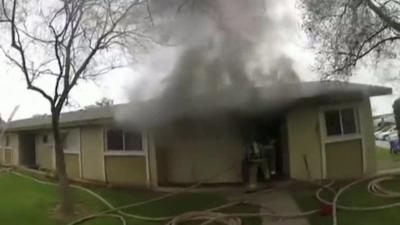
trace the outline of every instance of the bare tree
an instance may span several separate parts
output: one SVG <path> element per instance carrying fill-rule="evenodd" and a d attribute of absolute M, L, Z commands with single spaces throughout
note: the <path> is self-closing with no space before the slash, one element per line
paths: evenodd
<path fill-rule="evenodd" d="M 28 89 L 38 93 L 49 102 L 54 139 L 56 159 L 56 168 L 59 181 L 59 187 L 61 196 L 60 211 L 64 216 L 73 212 L 73 206 L 69 192 L 69 184 L 65 166 L 63 150 L 63 139 L 60 133 L 60 114 L 67 101 L 72 89 L 77 85 L 80 79 L 93 79 L 124 63 L 117 56 L 126 47 L 127 43 L 133 43 L 141 37 L 139 30 L 144 27 L 141 23 L 147 19 L 146 10 L 146 0 L 55 0 L 51 1 L 1 0 L 1 27 L 3 32 L 8 32 L 1 49 L 4 54 L 22 73 Z M 10 48 L 4 46 L 6 42 L 11 44 Z M 126 20 L 129 14 L 130 20 Z"/>
<path fill-rule="evenodd" d="M 330 79 L 346 79 L 351 75 L 358 62 L 368 56 L 374 57 L 373 59 L 393 58 L 397 56 L 398 52 L 398 45 L 400 37 L 400 1 L 391 0 L 300 0 L 304 15 L 304 27 L 311 39 L 312 44 L 316 47 L 319 68 L 324 74 L 323 78 Z"/>

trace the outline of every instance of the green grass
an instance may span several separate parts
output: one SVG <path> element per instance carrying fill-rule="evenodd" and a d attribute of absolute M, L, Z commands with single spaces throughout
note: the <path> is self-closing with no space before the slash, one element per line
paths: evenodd
<path fill-rule="evenodd" d="M 338 223 L 341 225 L 395 225 L 399 224 L 400 218 L 400 207 L 393 208 L 379 211 L 362 212 L 338 211 Z M 370 195 L 367 190 L 367 183 L 365 182 L 354 187 L 343 194 L 339 200 L 339 203 L 354 206 L 376 206 L 395 202 L 400 200 L 384 199 Z M 308 210 L 320 207 L 321 205 L 315 198 L 314 194 L 317 187 L 305 186 L 292 193 L 299 206 L 302 210 Z M 321 216 L 319 213 L 309 217 L 310 225 L 329 225 L 333 223 L 331 217 Z M 393 181 L 384 183 L 384 187 L 390 190 L 396 191 L 400 191 L 400 181 Z M 328 199 L 333 197 L 331 196 L 327 196 Z"/>
<path fill-rule="evenodd" d="M 70 221 L 60 220 L 52 211 L 58 203 L 58 199 L 57 190 L 55 186 L 44 185 L 9 173 L 0 173 L 0 214 L 1 224 L 14 225 L 61 225 L 66 224 Z M 154 217 L 176 215 L 185 212 L 195 210 L 200 210 L 221 205 L 227 202 L 224 195 L 213 193 L 185 193 L 160 201 L 138 207 L 132 208 L 126 211 L 140 215 Z M 119 206 L 152 198 L 164 194 L 146 190 L 122 190 L 102 188 L 94 188 L 93 190 L 108 200 L 116 206 Z M 77 209 L 84 214 L 88 214 L 106 209 L 105 205 L 85 192 L 74 189 L 73 196 Z M 110 218 L 103 218 L 84 223 L 86 225 L 115 225 L 120 224 L 120 221 Z M 238 206 L 225 210 L 228 212 L 257 212 L 259 208 L 247 206 Z M 145 222 L 132 219 L 128 219 L 128 224 L 151 225 L 165 224 L 165 222 Z M 260 225 L 260 219 L 247 219 L 243 222 L 248 225 Z"/>
<path fill-rule="evenodd" d="M 379 170 L 398 169 L 396 168 L 400 169 L 400 153 L 396 154 L 390 154 L 390 153 L 389 149 L 382 148 L 380 147 L 376 147 L 377 165 L 377 169 Z"/>

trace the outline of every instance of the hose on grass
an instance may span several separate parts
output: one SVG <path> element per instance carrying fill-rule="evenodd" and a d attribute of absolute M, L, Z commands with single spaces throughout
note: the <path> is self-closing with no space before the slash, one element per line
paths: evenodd
<path fill-rule="evenodd" d="M 388 209 L 400 206 L 400 201 L 392 203 L 374 206 L 364 206 L 360 207 L 354 206 L 347 206 L 342 204 L 338 204 L 339 197 L 346 191 L 359 184 L 368 181 L 367 188 L 369 194 L 379 197 L 383 198 L 398 199 L 400 198 L 400 192 L 391 191 L 386 189 L 382 187 L 381 183 L 397 179 L 397 176 L 392 174 L 385 174 L 381 175 L 362 178 L 354 181 L 342 187 L 336 193 L 332 187 L 335 182 L 331 182 L 321 188 L 316 192 L 316 196 L 318 200 L 324 204 L 332 206 L 332 225 L 338 225 L 337 211 L 338 209 L 350 211 L 376 211 Z M 334 197 L 332 202 L 327 201 L 321 197 L 321 193 L 323 189 L 328 190 L 334 194 Z"/>
<path fill-rule="evenodd" d="M 249 204 L 241 201 L 224 204 L 220 206 L 199 211 L 186 212 L 182 214 L 178 215 L 162 217 L 150 217 L 133 214 L 122 211 L 124 209 L 140 206 L 165 199 L 182 193 L 187 192 L 200 186 L 202 184 L 200 183 L 188 187 L 176 192 L 169 193 L 158 197 L 143 201 L 117 207 L 114 206 L 101 196 L 89 189 L 76 185 L 71 185 L 71 187 L 81 190 L 100 200 L 109 209 L 96 213 L 92 214 L 69 223 L 69 225 L 78 225 L 90 220 L 105 217 L 110 217 L 119 219 L 122 225 L 127 225 L 126 217 L 132 218 L 145 221 L 160 222 L 167 222 L 167 225 L 176 225 L 188 222 L 189 221 L 205 221 L 201 224 L 205 225 L 214 222 L 227 225 L 241 225 L 241 218 L 263 217 L 264 216 L 279 218 L 295 218 L 307 216 L 315 213 L 319 211 L 318 209 L 300 213 L 294 213 L 280 214 L 267 212 L 261 213 L 235 213 L 227 214 L 229 213 L 215 212 L 241 204 Z M 34 182 L 46 185 L 51 185 L 55 186 L 58 184 L 51 182 L 42 180 L 8 169 L 9 172 L 17 176 L 34 181 Z M 258 205 L 259 207 L 263 207 L 262 205 Z"/>
<path fill-rule="evenodd" d="M 235 202 L 229 203 L 216 207 L 199 211 L 190 211 L 179 215 L 160 217 L 148 217 L 125 212 L 122 210 L 152 203 L 158 201 L 186 192 L 198 187 L 202 184 L 200 183 L 188 187 L 176 192 L 169 193 L 158 197 L 143 201 L 117 207 L 114 206 L 101 196 L 89 189 L 76 185 L 71 185 L 71 187 L 81 190 L 91 195 L 101 201 L 108 209 L 79 219 L 72 222 L 68 225 L 77 225 L 89 220 L 105 217 L 109 217 L 119 219 L 122 225 L 127 225 L 126 218 L 132 218 L 145 221 L 160 222 L 167 222 L 166 225 L 176 225 L 183 224 L 190 221 L 202 221 L 201 225 L 206 225 L 215 222 L 226 225 L 241 225 L 241 219 L 257 217 L 269 217 L 290 219 L 291 218 L 305 217 L 320 212 L 320 208 L 304 212 L 296 213 L 276 213 L 272 212 L 252 213 L 224 213 L 219 211 L 240 204 L 250 204 L 245 202 Z M 333 225 L 338 225 L 337 210 L 358 211 L 374 211 L 387 209 L 400 206 L 400 202 L 393 203 L 375 206 L 347 206 L 342 204 L 338 204 L 338 200 L 343 193 L 358 184 L 368 181 L 367 189 L 370 194 L 378 197 L 387 198 L 400 198 L 400 193 L 383 188 L 381 183 L 393 180 L 399 178 L 395 175 L 380 175 L 378 176 L 368 177 L 356 180 L 342 187 L 337 192 L 332 188 L 334 181 L 320 187 L 315 193 L 316 197 L 321 203 L 332 206 L 332 213 Z M 31 180 L 38 183 L 49 185 L 58 185 L 51 182 L 45 181 L 23 174 L 11 170 L 12 174 Z M 321 197 L 321 193 L 326 190 L 334 194 L 333 201 L 329 201 Z M 262 208 L 263 204 L 256 204 Z"/>

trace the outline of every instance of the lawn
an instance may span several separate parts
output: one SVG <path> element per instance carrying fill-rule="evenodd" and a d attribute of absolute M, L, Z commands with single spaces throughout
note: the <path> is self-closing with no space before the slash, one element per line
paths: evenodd
<path fill-rule="evenodd" d="M 60 219 L 52 212 L 56 206 L 58 201 L 56 187 L 37 183 L 31 180 L 19 177 L 12 174 L 4 172 L 0 174 L 0 212 L 1 224 L 14 225 L 61 225 L 66 224 L 70 221 Z M 187 211 L 204 209 L 221 205 L 227 202 L 224 195 L 219 193 L 186 193 L 146 205 L 126 210 L 139 215 L 150 216 L 165 216 L 176 215 Z M 152 198 L 164 194 L 146 190 L 137 190 L 97 188 L 91 188 L 96 192 L 116 206 L 119 206 Z M 107 209 L 100 201 L 85 192 L 75 189 L 72 194 L 78 209 L 82 214 L 88 214 Z M 106 219 L 103 218 L 84 223 L 86 225 L 120 225 L 119 221 L 110 218 Z M 237 206 L 226 210 L 228 212 L 257 212 L 259 208 L 248 206 Z M 154 222 L 146 222 L 132 219 L 128 219 L 128 224 L 152 225 L 165 224 L 165 222 L 156 223 Z M 260 225 L 260 219 L 247 219 L 243 222 L 248 225 Z"/>
<path fill-rule="evenodd" d="M 400 210 L 399 206 L 394 208 L 378 211 L 362 212 L 338 211 L 338 225 L 398 225 L 400 220 Z M 373 196 L 370 195 L 367 190 L 367 182 L 355 186 L 343 194 L 338 203 L 353 206 L 376 206 L 396 202 L 396 200 L 390 199 L 386 199 Z M 308 210 L 320 207 L 320 203 L 315 199 L 315 191 L 318 187 L 313 187 L 309 185 L 304 185 L 296 190 L 293 195 L 299 206 L 302 210 Z M 319 213 L 309 217 L 310 225 L 328 225 L 332 224 L 332 219 L 328 216 L 321 216 Z M 389 190 L 400 191 L 400 181 L 385 182 L 383 186 Z M 328 199 L 333 197 L 331 196 L 327 196 Z"/>
<path fill-rule="evenodd" d="M 377 169 L 380 170 L 385 170 L 396 169 L 396 168 L 400 169 L 400 153 L 396 154 L 391 154 L 389 150 L 389 149 L 382 148 L 380 147 L 376 147 L 377 163 Z"/>

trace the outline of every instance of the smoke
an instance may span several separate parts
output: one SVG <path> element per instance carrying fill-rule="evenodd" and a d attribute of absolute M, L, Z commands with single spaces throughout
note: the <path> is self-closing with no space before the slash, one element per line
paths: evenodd
<path fill-rule="evenodd" d="M 251 104 L 258 104 L 260 97 L 259 89 L 273 86 L 278 83 L 295 82 L 300 81 L 293 67 L 293 61 L 283 50 L 288 36 L 294 27 L 294 22 L 290 15 L 285 14 L 285 1 L 241 0 L 152 0 L 150 5 L 154 26 L 150 33 L 166 46 L 157 48 L 151 53 L 147 55 L 140 69 L 143 79 L 132 86 L 130 94 L 130 107 L 118 113 L 118 119 L 124 119 L 128 118 L 138 126 L 152 126 L 178 118 L 190 116 L 212 114 L 229 111 L 251 111 L 259 108 Z M 285 98 L 285 92 L 273 95 Z M 273 103 L 268 107 L 274 107 Z"/>

